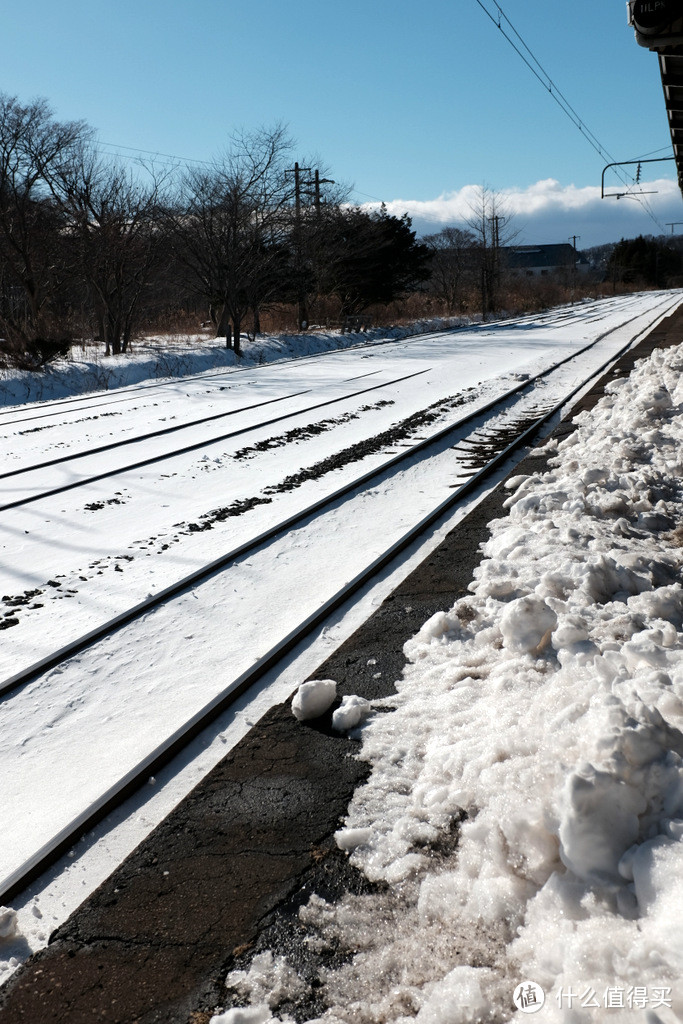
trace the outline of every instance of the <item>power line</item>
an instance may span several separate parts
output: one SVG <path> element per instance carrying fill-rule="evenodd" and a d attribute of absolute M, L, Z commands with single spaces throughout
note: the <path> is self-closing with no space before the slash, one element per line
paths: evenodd
<path fill-rule="evenodd" d="M 500 31 L 536 78 L 550 94 L 558 105 L 574 124 L 585 136 L 589 143 L 604 160 L 607 156 L 611 161 L 615 160 L 602 145 L 594 134 L 585 123 L 538 60 L 498 3 L 492 0 L 499 13 L 498 20 L 491 14 L 480 0 L 475 0 Z M 535 68 L 520 49 L 506 32 L 501 23 L 501 17 L 507 22 L 515 36 L 529 55 L 536 66 Z"/>
<path fill-rule="evenodd" d="M 666 152 L 670 151 L 671 147 L 669 144 L 656 150 L 643 154 L 633 157 L 631 162 L 643 159 L 657 154 L 662 152 Z"/>
<path fill-rule="evenodd" d="M 481 0 L 476 0 L 476 2 L 505 38 L 534 76 L 552 97 L 563 112 L 581 133 L 598 155 L 607 163 L 617 163 L 612 155 L 605 148 L 579 115 L 534 54 L 496 0 L 491 0 L 498 13 L 496 18 Z M 616 171 L 627 188 L 627 195 L 639 201 L 646 212 L 663 233 L 664 228 L 650 208 L 648 203 L 632 192 L 624 176 Z M 514 35 L 531 59 L 527 58 L 520 48 L 506 31 L 502 24 L 502 19 L 506 22 Z"/>
<path fill-rule="evenodd" d="M 96 144 L 100 147 L 105 147 L 116 152 L 110 155 L 116 155 L 128 160 L 140 162 L 141 156 L 129 156 L 124 153 L 119 153 L 118 150 L 126 150 L 134 154 L 138 154 L 150 157 L 154 159 L 163 158 L 160 162 L 168 166 L 172 166 L 177 163 L 194 164 L 212 167 L 215 165 L 210 161 L 185 157 L 118 144 L 101 141 Z M 385 200 L 357 189 L 353 188 L 352 192 L 359 196 L 381 203 L 385 202 Z M 173 164 L 165 163 L 172 160 Z"/>
<path fill-rule="evenodd" d="M 124 145 L 101 141 L 96 144 L 101 147 L 106 147 L 116 150 L 126 150 L 132 153 L 143 155 L 154 159 L 163 158 L 162 163 L 165 160 L 170 160 L 176 163 L 195 164 L 207 166 L 213 166 L 211 161 L 204 160 L 193 158 L 182 157 L 177 155 L 157 152 L 153 151 Z M 125 159 L 136 160 L 140 160 L 140 156 L 127 156 L 123 153 L 115 153 Z"/>
<path fill-rule="evenodd" d="M 357 195 L 382 203 L 386 201 L 380 198 L 363 192 L 354 188 L 350 190 Z"/>

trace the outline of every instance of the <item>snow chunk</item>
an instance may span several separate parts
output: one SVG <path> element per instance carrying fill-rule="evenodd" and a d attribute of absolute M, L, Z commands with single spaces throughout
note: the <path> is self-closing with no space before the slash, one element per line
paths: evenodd
<path fill-rule="evenodd" d="M 505 610 L 501 616 L 500 625 L 504 646 L 511 650 L 531 652 L 539 651 L 557 625 L 557 615 L 544 600 L 535 596 L 526 596 L 513 601 Z"/>
<path fill-rule="evenodd" d="M 638 815 L 645 811 L 647 802 L 642 793 L 608 773 L 587 767 L 583 773 L 571 773 L 565 785 L 563 815 L 559 830 L 561 860 L 580 878 L 591 881 L 619 881 L 618 866 L 623 854 L 637 839 L 639 828 Z"/>
<path fill-rule="evenodd" d="M 17 912 L 10 908 L 4 906 L 0 906 L 0 940 L 15 938 L 20 934 L 19 929 Z"/>
<path fill-rule="evenodd" d="M 366 846 L 370 841 L 372 834 L 372 829 L 368 828 L 347 828 L 335 832 L 334 837 L 338 847 L 344 851 L 349 852 L 361 846 Z"/>
<path fill-rule="evenodd" d="M 272 951 L 268 950 L 254 957 L 248 970 L 231 971 L 226 977 L 226 987 L 233 989 L 241 996 L 249 1000 L 251 1010 L 267 1010 L 266 1016 L 254 1020 L 253 1024 L 259 1024 L 271 1016 L 270 1011 L 286 1000 L 293 1000 L 304 991 L 305 985 L 283 956 L 274 957 Z M 243 1024 L 252 1024 L 244 1020 Z M 236 1020 L 232 1024 L 240 1024 Z"/>
<path fill-rule="evenodd" d="M 371 704 L 366 699 L 356 695 L 343 696 L 341 706 L 333 712 L 332 721 L 333 728 L 338 731 L 347 731 L 359 725 L 361 721 L 368 717 L 372 710 Z"/>
<path fill-rule="evenodd" d="M 323 714 L 332 704 L 336 697 L 336 682 L 332 680 L 314 680 L 306 682 L 300 685 L 292 701 L 292 711 L 297 720 L 302 721 L 316 718 Z"/>
<path fill-rule="evenodd" d="M 268 1021 L 273 1019 L 272 1015 L 267 1005 L 263 1004 L 261 1005 L 246 1007 L 235 1007 L 212 1017 L 209 1024 L 264 1024 Z"/>
<path fill-rule="evenodd" d="M 683 953 L 683 937 L 681 933 L 680 923 L 683 912 L 683 844 L 661 835 L 640 845 L 633 859 L 634 887 L 642 922 L 641 927 L 645 934 L 652 933 L 655 937 L 655 948 L 669 954 L 675 951 L 679 960 Z"/>
<path fill-rule="evenodd" d="M 421 1007 L 416 1018 L 417 1024 L 467 1024 L 474 1020 L 484 1020 L 488 1015 L 492 1001 L 489 989 L 495 977 L 494 972 L 487 968 L 464 966 L 458 966 L 448 973 Z"/>

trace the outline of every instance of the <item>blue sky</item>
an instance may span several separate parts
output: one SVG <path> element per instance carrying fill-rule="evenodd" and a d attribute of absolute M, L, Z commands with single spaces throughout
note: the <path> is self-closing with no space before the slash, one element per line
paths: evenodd
<path fill-rule="evenodd" d="M 224 149 L 232 130 L 286 122 L 297 143 L 296 157 L 324 164 L 334 178 L 354 184 L 353 201 L 385 200 L 393 210 L 408 209 L 421 232 L 460 220 L 468 186 L 486 184 L 509 195 L 522 241 L 564 241 L 567 232 L 581 235 L 580 247 L 636 233 L 659 233 L 659 228 L 636 201 L 595 201 L 604 160 L 588 145 L 474 0 L 348 0 L 344 4 L 306 0 L 164 0 L 61 0 L 33 0 L 28 12 L 8 3 L 2 15 L 3 53 L 0 90 L 25 100 L 45 96 L 59 118 L 84 118 L 97 129 L 102 142 L 205 160 Z M 623 0 L 500 0 L 503 10 L 591 131 L 616 160 L 630 159 L 670 146 L 656 57 L 635 44 Z M 672 183 L 648 199 L 660 223 L 683 221 L 683 201 Z M 663 164 L 642 177 L 663 176 L 673 182 L 673 164 Z"/>

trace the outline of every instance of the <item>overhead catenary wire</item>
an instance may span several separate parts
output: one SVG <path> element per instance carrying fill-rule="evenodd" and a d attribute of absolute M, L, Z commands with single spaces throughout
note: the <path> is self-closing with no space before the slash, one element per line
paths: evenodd
<path fill-rule="evenodd" d="M 209 167 L 214 167 L 213 161 L 194 158 L 184 157 L 174 154 L 163 153 L 106 141 L 101 141 L 96 144 L 105 154 L 115 156 L 137 163 L 143 163 L 145 157 L 156 163 L 171 167 L 179 164 L 198 165 Z M 369 194 L 355 188 L 351 188 L 352 193 L 381 204 L 386 202 L 386 200 L 374 195 Z M 122 153 L 118 150 L 124 150 L 129 151 Z"/>
<path fill-rule="evenodd" d="M 672 146 L 668 145 L 658 149 L 642 154 L 640 154 L 631 158 L 631 161 L 642 160 L 660 153 L 670 151 L 671 147 Z"/>
<path fill-rule="evenodd" d="M 150 158 L 159 162 L 172 161 L 174 165 L 179 163 L 190 164 L 194 164 L 206 166 L 213 166 L 212 162 L 207 160 L 186 157 L 124 145 L 101 141 L 97 144 L 100 148 L 105 147 L 109 150 L 126 150 L 135 155 L 128 156 L 124 153 L 120 153 L 116 152 L 115 155 L 138 162 L 144 157 Z"/>
<path fill-rule="evenodd" d="M 541 85 L 551 96 L 563 112 L 575 126 L 605 163 L 618 163 L 589 128 L 540 62 L 508 17 L 497 0 L 488 0 L 497 11 L 497 18 L 486 6 L 483 0 L 474 0 L 498 29 Z M 638 201 L 646 212 L 664 234 L 664 228 L 650 207 L 648 202 L 634 192 L 623 173 L 616 171 L 627 190 L 625 195 Z M 502 23 L 505 20 L 515 38 L 506 31 Z M 529 56 L 525 55 L 520 46 Z M 519 40 L 519 46 L 514 40 Z"/>
<path fill-rule="evenodd" d="M 543 66 L 509 18 L 497 0 L 487 0 L 497 11 L 496 17 L 482 0 L 476 0 L 477 4 L 498 29 L 538 81 L 605 163 L 619 165 L 614 157 L 603 145 L 576 110 Z M 164 166 L 190 165 L 213 166 L 212 161 L 186 157 L 109 142 L 98 142 L 99 147 L 106 147 L 105 152 L 142 164 L 145 157 Z M 633 191 L 634 182 L 629 182 L 623 172 L 614 170 L 627 190 L 622 195 L 637 201 L 663 234 L 665 229 L 641 193 Z M 381 204 L 385 200 L 353 188 L 353 193 Z M 514 39 L 504 29 L 503 21 L 508 25 Z M 652 153 L 665 152 L 670 147 L 662 147 Z M 117 151 L 126 150 L 131 156 Z M 643 158 L 652 154 L 642 154 Z"/>

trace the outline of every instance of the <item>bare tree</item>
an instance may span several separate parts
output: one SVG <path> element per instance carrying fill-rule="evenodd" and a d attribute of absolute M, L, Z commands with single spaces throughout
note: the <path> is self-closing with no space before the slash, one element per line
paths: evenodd
<path fill-rule="evenodd" d="M 501 250 L 513 241 L 518 232 L 511 228 L 511 218 L 500 195 L 486 186 L 480 186 L 470 207 L 471 215 L 467 223 L 476 240 L 476 247 L 482 315 L 484 319 L 498 309 L 498 298 L 502 269 Z"/>
<path fill-rule="evenodd" d="M 450 226 L 437 233 L 425 236 L 423 240 L 433 253 L 430 283 L 431 289 L 444 303 L 449 314 L 463 310 L 464 301 L 463 297 L 464 285 L 470 284 L 474 269 L 472 256 L 476 246 L 476 239 L 473 232 Z"/>
<path fill-rule="evenodd" d="M 51 187 L 67 218 L 68 229 L 75 242 L 81 277 L 88 290 L 92 311 L 107 355 L 125 353 L 129 348 L 143 293 L 153 271 L 161 237 L 159 225 L 162 190 L 168 174 L 158 175 L 152 166 L 141 167 L 137 173 L 114 162 L 103 160 L 91 146 L 83 146 L 50 177 Z"/>
<path fill-rule="evenodd" d="M 60 122 L 55 120 L 47 103 L 41 99 L 24 106 L 15 98 L 0 93 L 0 332 L 4 350 L 20 363 L 38 364 L 51 354 L 55 346 L 65 341 L 65 327 L 59 316 L 60 299 L 69 273 L 69 244 L 64 232 L 64 218 L 52 199 L 47 178 L 70 159 L 74 148 L 90 135 L 90 129 L 82 122 Z"/>
<path fill-rule="evenodd" d="M 273 295 L 284 260 L 283 241 L 290 227 L 283 211 L 292 194 L 292 187 L 285 177 L 285 158 L 291 147 L 283 125 L 233 137 L 231 151 L 209 169 L 190 169 L 182 178 L 179 196 L 173 212 L 172 229 L 176 259 L 190 275 L 197 290 L 205 296 L 218 336 L 225 336 L 227 348 L 234 341 L 234 349 L 239 355 L 242 323 L 249 310 L 258 310 Z"/>

